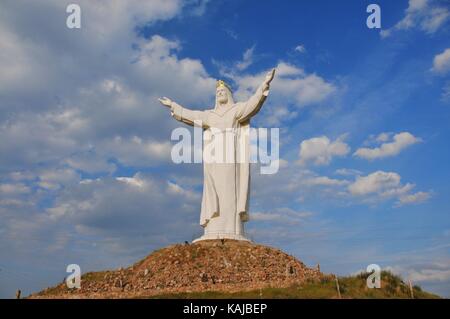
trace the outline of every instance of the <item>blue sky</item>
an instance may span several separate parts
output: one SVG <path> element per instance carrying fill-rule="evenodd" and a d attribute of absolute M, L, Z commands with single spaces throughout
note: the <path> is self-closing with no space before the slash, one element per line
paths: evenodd
<path fill-rule="evenodd" d="M 249 234 L 257 242 L 282 248 L 311 266 L 320 263 L 322 271 L 343 275 L 355 273 L 374 263 L 443 296 L 450 296 L 449 138 L 450 134 L 450 4 L 445 0 L 377 1 L 381 9 L 381 30 L 366 27 L 366 8 L 371 1 L 151 1 L 144 3 L 140 1 L 79 1 L 82 12 L 82 28 L 74 31 L 65 27 L 67 1 L 44 1 L 36 2 L 1 1 L 0 7 L 0 193 L 0 298 L 12 297 L 19 287 L 26 295 L 63 280 L 67 264 L 78 263 L 83 272 L 125 266 L 149 254 L 153 249 L 194 238 L 202 232 L 198 224 L 202 184 L 201 165 L 170 163 L 170 131 L 179 125 L 155 99 L 165 95 L 194 110 L 212 107 L 216 78 L 228 80 L 238 101 L 247 98 L 270 67 L 278 67 L 269 97 L 252 126 L 280 127 L 280 171 L 274 175 L 260 175 L 256 165 L 253 171 Z"/>

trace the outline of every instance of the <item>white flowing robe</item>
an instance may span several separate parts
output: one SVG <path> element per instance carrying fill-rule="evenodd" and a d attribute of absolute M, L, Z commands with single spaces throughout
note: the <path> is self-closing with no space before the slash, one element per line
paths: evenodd
<path fill-rule="evenodd" d="M 225 158 L 233 157 L 234 163 L 217 163 L 204 161 L 204 183 L 200 219 L 200 223 L 205 229 L 205 235 L 214 236 L 218 238 L 224 238 L 235 235 L 244 236 L 243 222 L 248 221 L 249 217 L 248 213 L 250 186 L 250 166 L 249 159 L 250 149 L 249 138 L 250 118 L 259 111 L 270 90 L 261 86 L 247 102 L 239 102 L 231 105 L 203 111 L 195 111 L 184 108 L 172 101 L 172 116 L 176 119 L 190 125 L 201 120 L 204 130 L 204 150 L 211 141 L 212 135 L 227 131 L 231 132 L 231 138 L 233 139 L 232 148 L 227 150 L 233 154 L 224 154 Z"/>

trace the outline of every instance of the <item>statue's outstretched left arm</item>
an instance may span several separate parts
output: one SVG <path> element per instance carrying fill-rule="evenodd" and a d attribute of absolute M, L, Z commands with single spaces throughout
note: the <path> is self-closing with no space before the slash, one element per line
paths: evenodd
<path fill-rule="evenodd" d="M 253 116 L 258 113 L 264 102 L 269 93 L 270 84 L 274 77 L 275 69 L 268 72 L 263 83 L 260 86 L 252 97 L 246 102 L 242 104 L 238 110 L 236 115 L 240 122 L 245 122 L 249 120 Z"/>

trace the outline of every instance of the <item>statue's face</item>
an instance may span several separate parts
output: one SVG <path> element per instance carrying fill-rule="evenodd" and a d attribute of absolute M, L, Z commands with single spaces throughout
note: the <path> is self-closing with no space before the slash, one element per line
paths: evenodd
<path fill-rule="evenodd" d="M 221 87 L 219 87 L 218 89 L 217 87 L 216 94 L 218 102 L 222 104 L 226 104 L 228 101 L 228 96 L 225 88 Z"/>

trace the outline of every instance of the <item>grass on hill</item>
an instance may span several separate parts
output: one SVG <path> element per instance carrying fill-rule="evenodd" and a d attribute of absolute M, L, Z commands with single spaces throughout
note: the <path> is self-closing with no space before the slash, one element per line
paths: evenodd
<path fill-rule="evenodd" d="M 289 299 L 333 299 L 338 298 L 335 279 L 331 276 L 319 282 L 309 282 L 300 286 L 294 286 L 286 288 L 266 288 L 257 290 L 242 292 L 230 293 L 215 291 L 196 292 L 190 293 L 164 294 L 152 297 L 150 298 L 170 299 L 174 298 L 187 299 L 232 299 L 247 298 L 251 299 L 264 298 L 272 299 L 276 298 Z M 338 277 L 340 289 L 341 298 L 346 299 L 363 299 L 372 298 L 379 299 L 394 298 L 403 299 L 412 298 L 408 284 L 403 281 L 401 277 L 395 275 L 388 271 L 382 271 L 381 276 L 381 288 L 368 288 L 366 282 L 369 273 L 361 273 L 355 276 Z M 418 286 L 413 286 L 413 294 L 415 299 L 435 299 L 441 297 L 424 291 Z"/>

